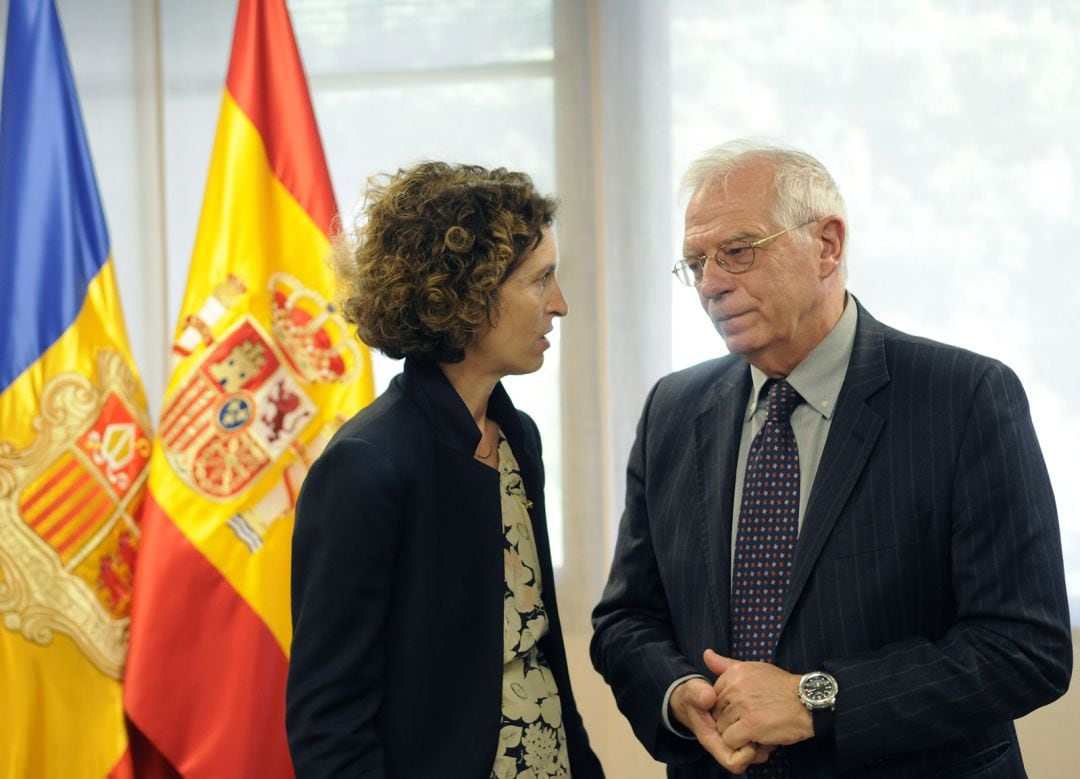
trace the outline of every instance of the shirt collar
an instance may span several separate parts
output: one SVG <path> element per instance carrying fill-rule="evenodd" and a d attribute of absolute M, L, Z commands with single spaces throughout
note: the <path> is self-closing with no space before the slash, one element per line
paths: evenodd
<path fill-rule="evenodd" d="M 814 409 L 824 418 L 831 419 L 844 379 L 854 344 L 857 321 L 857 307 L 848 293 L 845 297 L 844 311 L 838 322 L 815 349 L 786 377 L 786 381 L 802 396 L 806 404 Z M 769 377 L 756 367 L 751 366 L 753 388 L 744 421 L 750 421 L 758 407 L 762 389 Z"/>

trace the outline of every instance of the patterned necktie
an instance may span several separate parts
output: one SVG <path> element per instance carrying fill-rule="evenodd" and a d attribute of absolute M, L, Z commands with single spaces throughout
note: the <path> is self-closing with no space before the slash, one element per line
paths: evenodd
<path fill-rule="evenodd" d="M 731 599 L 733 634 L 732 654 L 735 659 L 769 662 L 774 660 L 786 590 L 789 582 L 797 537 L 800 487 L 798 453 L 790 416 L 802 399 L 786 381 L 772 383 L 768 391 L 768 409 L 765 423 L 752 442 L 747 459 L 735 550 Z"/>
<path fill-rule="evenodd" d="M 732 657 L 742 660 L 773 662 L 780 629 L 785 594 L 789 582 L 797 537 L 800 487 L 799 458 L 790 416 L 802 398 L 785 380 L 768 386 L 768 408 L 765 424 L 752 441 L 747 460 L 735 550 L 731 599 L 733 634 Z M 766 763 L 749 767 L 745 775 L 759 779 L 785 779 L 791 775 L 785 748 L 778 747 Z"/>

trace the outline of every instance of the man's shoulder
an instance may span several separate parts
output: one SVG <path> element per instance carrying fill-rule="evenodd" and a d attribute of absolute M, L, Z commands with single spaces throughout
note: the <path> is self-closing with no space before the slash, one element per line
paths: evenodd
<path fill-rule="evenodd" d="M 898 353 L 909 354 L 915 359 L 929 361 L 939 361 L 946 360 L 953 363 L 974 364 L 1000 364 L 999 360 L 964 347 L 927 337 L 909 333 L 884 325 L 878 325 L 887 350 Z"/>
<path fill-rule="evenodd" d="M 964 347 L 927 337 L 908 333 L 871 319 L 864 324 L 861 320 L 853 350 L 852 363 L 864 358 L 865 350 L 872 352 L 879 350 L 884 354 L 890 379 L 894 381 L 907 377 L 926 382 L 973 386 L 989 371 L 1014 375 L 1011 369 L 999 360 Z"/>
<path fill-rule="evenodd" d="M 715 401 L 718 392 L 725 393 L 738 389 L 749 376 L 749 366 L 741 356 L 727 355 L 669 373 L 655 383 L 646 401 L 646 408 L 653 412 L 667 413 L 672 407 L 679 409 L 682 416 L 693 416 L 697 411 Z"/>
<path fill-rule="evenodd" d="M 667 392 L 687 392 L 702 391 L 719 381 L 740 381 L 748 367 L 745 359 L 737 355 L 731 354 L 705 361 L 667 374 L 657 384 L 657 388 Z"/>

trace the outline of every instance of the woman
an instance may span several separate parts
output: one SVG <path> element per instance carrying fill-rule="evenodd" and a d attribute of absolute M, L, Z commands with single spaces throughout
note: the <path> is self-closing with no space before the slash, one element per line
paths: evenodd
<path fill-rule="evenodd" d="M 557 253 L 552 228 L 555 202 L 539 195 L 525 174 L 432 162 L 418 165 L 370 186 L 358 244 L 337 262 L 348 293 L 342 308 L 364 342 L 406 363 L 384 394 L 344 425 L 309 472 L 299 499 L 293 547 L 292 609 L 294 629 L 287 698 L 288 739 L 297 775 L 408 778 L 602 777 L 570 692 L 545 521 L 540 439 L 534 421 L 514 408 L 500 381 L 505 375 L 531 373 L 542 365 L 554 319 L 568 310 L 555 276 Z"/>

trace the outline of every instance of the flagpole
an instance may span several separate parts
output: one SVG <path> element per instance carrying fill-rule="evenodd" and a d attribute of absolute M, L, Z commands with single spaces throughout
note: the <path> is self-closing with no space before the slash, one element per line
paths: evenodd
<path fill-rule="evenodd" d="M 141 320 L 149 336 L 144 342 L 150 345 L 142 363 L 152 419 L 157 418 L 170 370 L 171 324 L 169 317 L 169 273 L 167 192 L 165 184 L 164 85 L 160 0 L 149 0 L 134 5 L 136 77 L 136 114 L 139 130 L 140 189 L 143 195 L 143 222 L 140 228 L 146 297 L 142 302 Z"/>

